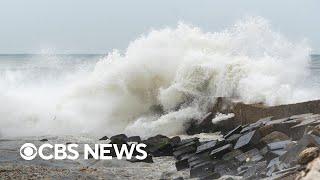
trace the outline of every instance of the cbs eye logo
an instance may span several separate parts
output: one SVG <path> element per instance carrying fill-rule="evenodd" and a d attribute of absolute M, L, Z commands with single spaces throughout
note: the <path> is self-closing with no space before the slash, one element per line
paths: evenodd
<path fill-rule="evenodd" d="M 23 147 L 22 145 L 20 149 L 20 154 L 23 159 L 27 160 L 31 160 L 35 158 L 37 154 L 37 149 L 35 145 L 31 143 L 25 143 L 24 145 L 23 143 Z"/>

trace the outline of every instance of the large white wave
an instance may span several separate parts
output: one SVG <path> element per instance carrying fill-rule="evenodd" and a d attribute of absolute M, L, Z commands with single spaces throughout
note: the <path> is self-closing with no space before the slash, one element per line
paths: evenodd
<path fill-rule="evenodd" d="M 74 78 L 56 91 L 48 88 L 40 92 L 26 94 L 22 88 L 20 96 L 1 96 L 2 106 L 0 113 L 0 130 L 5 135 L 18 135 L 70 133 L 83 133 L 110 134 L 122 132 L 147 136 L 159 133 L 169 135 L 184 133 L 185 123 L 192 119 L 200 118 L 214 101 L 216 97 L 228 97 L 247 103 L 263 103 L 270 105 L 299 102 L 318 98 L 317 88 L 307 88 L 306 82 L 309 72 L 310 48 L 303 42 L 294 43 L 289 41 L 280 34 L 271 30 L 268 22 L 260 17 L 248 18 L 221 32 L 203 32 L 197 27 L 181 23 L 175 28 L 167 28 L 159 30 L 154 30 L 130 43 L 127 49 L 124 53 L 114 50 L 96 64 L 92 72 Z M 162 107 L 164 112 L 158 113 L 157 107 Z M 32 120 L 30 124 L 30 115 Z"/>

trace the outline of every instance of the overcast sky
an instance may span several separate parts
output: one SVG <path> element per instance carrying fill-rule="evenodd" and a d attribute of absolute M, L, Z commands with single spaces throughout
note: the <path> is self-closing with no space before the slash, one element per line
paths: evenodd
<path fill-rule="evenodd" d="M 0 53 L 38 53 L 46 50 L 57 53 L 105 53 L 114 48 L 125 49 L 129 42 L 133 40 L 142 33 L 148 32 L 152 28 L 159 28 L 167 26 L 176 26 L 177 22 L 182 21 L 201 27 L 205 31 L 219 31 L 231 25 L 242 17 L 253 15 L 258 15 L 270 20 L 275 30 L 280 32 L 289 38 L 295 40 L 301 40 L 307 38 L 315 53 L 320 53 L 320 0 L 314 0 L 195 0 L 84 0 L 0 0 Z"/>

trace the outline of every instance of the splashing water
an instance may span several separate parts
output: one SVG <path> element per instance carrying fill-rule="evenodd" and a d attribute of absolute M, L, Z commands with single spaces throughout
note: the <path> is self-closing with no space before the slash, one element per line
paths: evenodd
<path fill-rule="evenodd" d="M 202 32 L 199 28 L 180 23 L 176 28 L 167 28 L 160 30 L 155 30 L 130 43 L 126 51 L 122 54 L 115 50 L 99 61 L 92 70 L 73 72 L 61 79 L 54 86 L 47 80 L 47 86 L 40 87 L 36 84 L 27 88 L 0 88 L 2 107 L 0 111 L 0 130 L 4 136 L 19 135 L 92 133 L 99 134 L 110 134 L 122 132 L 144 136 L 148 136 L 160 133 L 168 135 L 183 133 L 185 128 L 185 123 L 192 119 L 200 118 L 214 101 L 216 97 L 228 97 L 247 103 L 263 103 L 270 105 L 299 102 L 319 98 L 317 87 L 310 88 L 307 83 L 309 75 L 310 49 L 305 43 L 291 43 L 278 33 L 272 31 L 268 22 L 260 17 L 252 17 L 239 22 L 230 28 L 221 32 L 209 33 Z M 157 113 L 153 107 L 162 107 L 162 113 Z"/>

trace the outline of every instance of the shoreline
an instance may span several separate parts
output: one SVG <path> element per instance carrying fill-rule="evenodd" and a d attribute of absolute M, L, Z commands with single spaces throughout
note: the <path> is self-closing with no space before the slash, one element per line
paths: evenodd
<path fill-rule="evenodd" d="M 15 178 L 64 178 L 101 179 L 107 178 L 114 179 L 186 179 L 194 178 L 207 179 L 223 179 L 230 178 L 234 179 L 247 178 L 255 179 L 266 178 L 276 179 L 283 178 L 293 179 L 297 177 L 310 176 L 306 173 L 319 165 L 310 165 L 313 159 L 317 160 L 320 150 L 320 115 L 315 113 L 320 109 L 320 101 L 314 101 L 270 107 L 240 104 L 234 104 L 227 108 L 221 109 L 221 104 L 226 104 L 221 98 L 214 109 L 198 121 L 191 122 L 186 135 L 170 137 L 159 135 L 136 141 L 147 144 L 147 151 L 151 154 L 152 162 L 130 162 L 126 160 L 97 160 L 91 159 L 85 160 L 80 158 L 76 160 L 43 160 L 38 157 L 31 161 L 24 161 L 19 154 L 20 146 L 27 142 L 38 146 L 44 143 L 57 144 L 75 143 L 80 145 L 87 144 L 112 143 L 112 138 L 120 135 L 100 140 L 96 136 L 82 135 L 47 136 L 10 137 L 0 140 L 0 175 L 6 179 Z M 213 124 L 214 112 L 224 112 L 235 114 Z M 122 135 L 124 144 L 129 143 L 130 137 Z M 298 158 L 304 155 L 308 161 L 302 163 Z M 237 119 L 251 116 L 253 119 Z M 304 151 L 311 151 L 311 154 L 303 154 Z M 204 170 L 208 168 L 214 168 L 210 171 Z M 273 151 L 272 146 L 278 147 Z M 225 161 L 225 157 L 232 158 Z M 259 120 L 253 120 L 259 116 Z M 278 158 L 277 163 L 273 161 Z"/>

